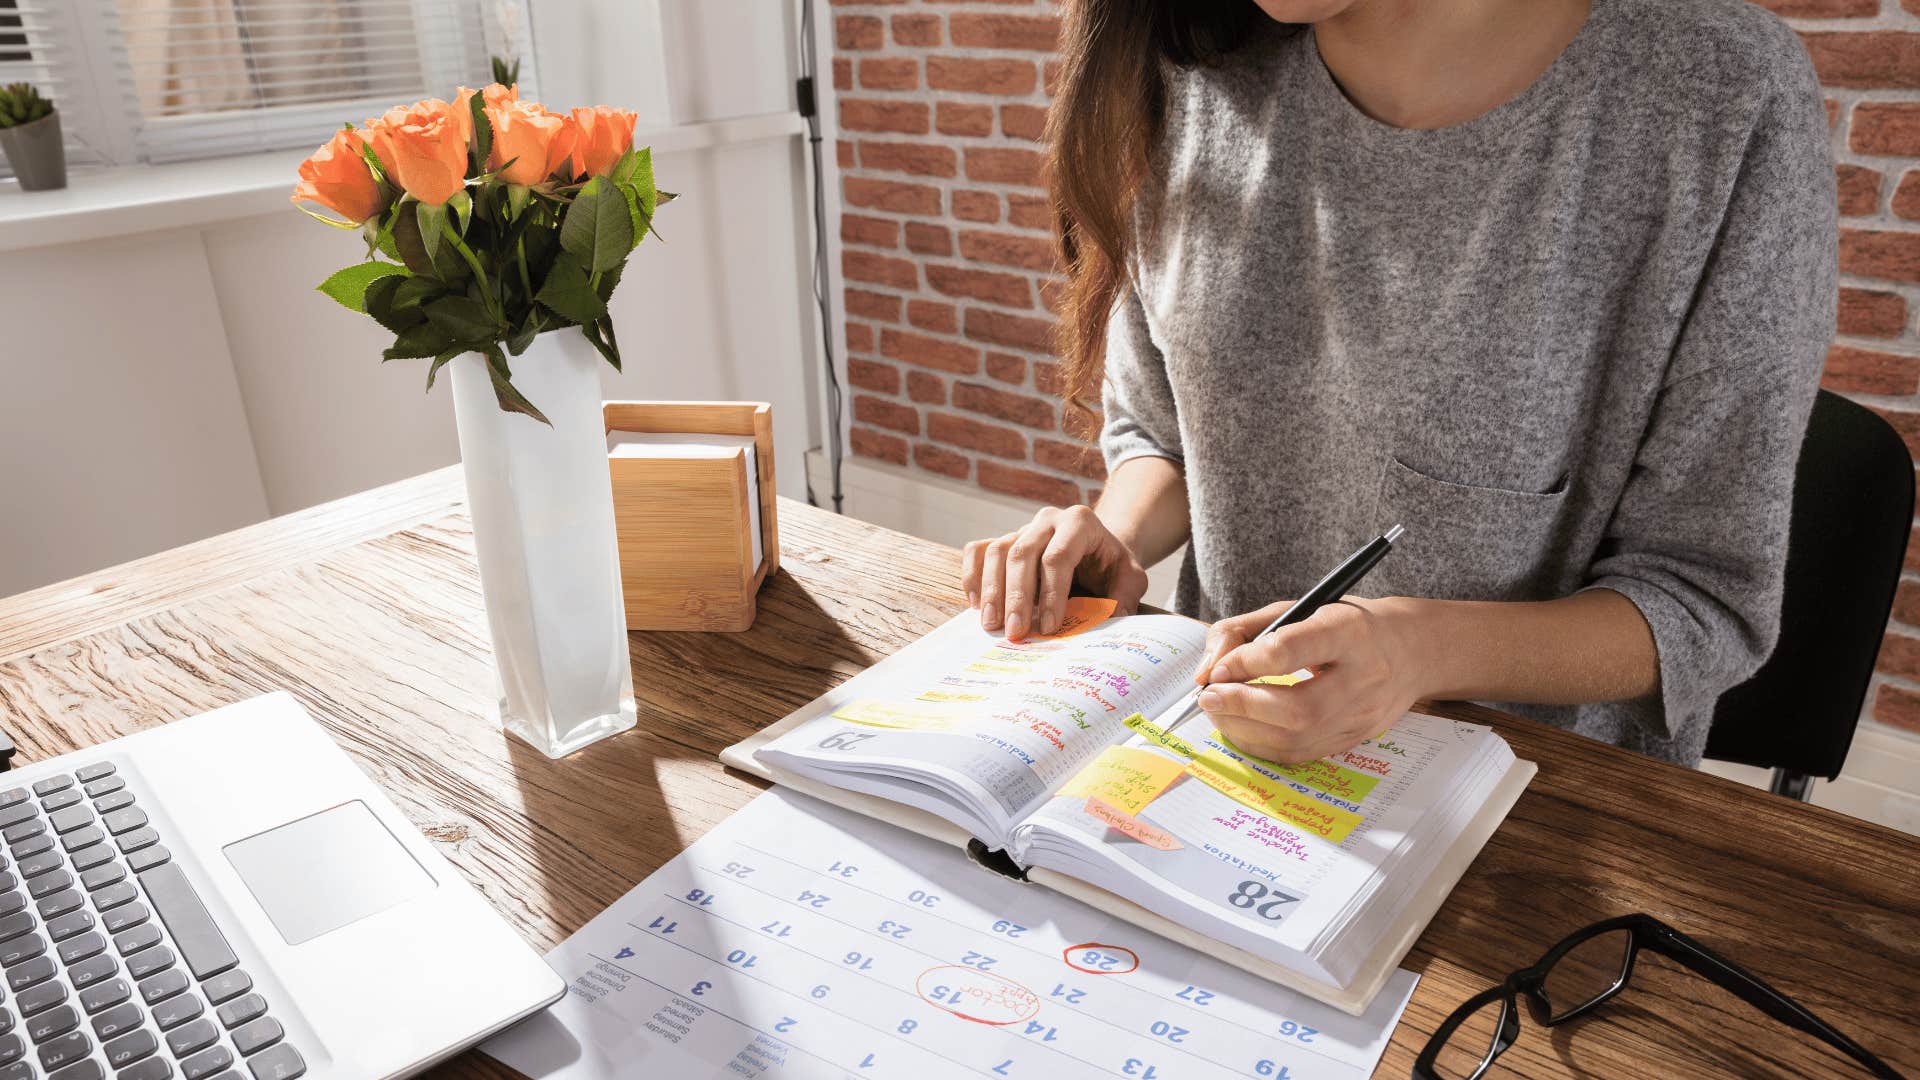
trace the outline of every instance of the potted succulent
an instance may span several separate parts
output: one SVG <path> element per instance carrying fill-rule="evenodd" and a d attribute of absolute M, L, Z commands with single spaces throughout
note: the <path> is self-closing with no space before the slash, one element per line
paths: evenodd
<path fill-rule="evenodd" d="M 58 189 L 66 186 L 65 160 L 59 115 L 52 103 L 28 83 L 16 83 L 0 88 L 0 146 L 24 190 Z"/>

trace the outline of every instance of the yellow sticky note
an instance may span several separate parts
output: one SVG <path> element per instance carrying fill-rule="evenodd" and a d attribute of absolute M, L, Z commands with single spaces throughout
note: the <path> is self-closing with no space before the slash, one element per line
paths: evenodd
<path fill-rule="evenodd" d="M 1111 598 L 1072 597 L 1067 602 L 1059 628 L 1051 634 L 1030 636 L 1032 640 L 1049 640 L 1074 636 L 1092 629 L 1112 616 L 1118 604 Z"/>
<path fill-rule="evenodd" d="M 1247 681 L 1251 684 L 1259 684 L 1285 686 L 1290 686 L 1313 678 L 1312 672 L 1304 668 L 1288 674 L 1261 676 Z"/>
<path fill-rule="evenodd" d="M 871 727 L 887 729 L 925 731 L 947 731 L 952 727 L 953 713 L 936 706 L 911 702 L 892 702 L 869 699 L 862 699 L 843 705 L 831 714 L 835 719 Z"/>
<path fill-rule="evenodd" d="M 1209 749 L 1186 766 L 1187 772 L 1244 806 L 1334 842 L 1340 842 L 1365 819 L 1359 814 L 1323 803 L 1261 773 L 1246 764 Z"/>
<path fill-rule="evenodd" d="M 1154 744 L 1189 759 L 1195 757 L 1199 752 L 1196 748 L 1149 721 L 1140 713 L 1136 712 L 1123 721 L 1124 725 L 1147 739 Z"/>
<path fill-rule="evenodd" d="M 1128 815 L 1136 815 L 1184 773 L 1181 764 L 1149 751 L 1133 747 L 1110 746 L 1058 791 L 1060 795 L 1095 798 Z"/>
<path fill-rule="evenodd" d="M 1274 771 L 1298 783 L 1349 802 L 1361 802 L 1379 782 L 1379 777 L 1342 766 L 1328 759 L 1321 759 L 1296 765 L 1269 765 Z"/>

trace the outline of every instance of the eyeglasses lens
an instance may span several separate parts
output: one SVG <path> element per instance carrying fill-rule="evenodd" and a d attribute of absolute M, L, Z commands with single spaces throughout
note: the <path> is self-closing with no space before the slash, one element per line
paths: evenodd
<path fill-rule="evenodd" d="M 1443 1080 L 1469 1080 L 1479 1075 L 1492 1058 L 1502 1015 L 1506 1007 L 1506 999 L 1491 1000 L 1471 1014 L 1451 1033 L 1435 1061 L 1436 1074 Z"/>
<path fill-rule="evenodd" d="M 1632 937 L 1631 930 L 1619 929 L 1600 934 L 1581 943 L 1560 958 L 1547 973 L 1542 989 L 1550 1005 L 1550 1018 L 1555 1020 L 1596 1000 L 1617 987 L 1624 978 Z"/>

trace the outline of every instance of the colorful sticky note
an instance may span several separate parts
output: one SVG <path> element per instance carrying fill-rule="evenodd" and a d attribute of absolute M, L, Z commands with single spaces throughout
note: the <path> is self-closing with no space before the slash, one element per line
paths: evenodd
<path fill-rule="evenodd" d="M 1294 789 L 1284 782 L 1265 775 L 1245 762 L 1236 760 L 1216 750 L 1208 750 L 1186 765 L 1186 772 L 1242 805 L 1336 843 L 1341 841 L 1365 819 L 1360 814 L 1323 803 Z"/>
<path fill-rule="evenodd" d="M 1085 813 L 1122 834 L 1158 849 L 1167 851 L 1178 850 L 1184 846 L 1180 841 L 1164 830 L 1121 811 L 1097 797 L 1089 797 L 1083 809 Z"/>
<path fill-rule="evenodd" d="M 1124 725 L 1147 739 L 1154 744 L 1188 759 L 1195 757 L 1199 752 L 1196 748 L 1149 721 L 1140 713 L 1136 712 L 1123 721 Z"/>
<path fill-rule="evenodd" d="M 1092 629 L 1112 616 L 1117 607 L 1117 602 L 1111 598 L 1073 597 L 1067 601 L 1060 626 L 1051 634 L 1029 636 L 1031 640 L 1050 640 L 1074 636 Z"/>
<path fill-rule="evenodd" d="M 1184 773 L 1180 763 L 1144 749 L 1121 746 L 1108 746 L 1096 759 L 1059 789 L 1058 794 L 1076 797 L 1097 797 L 1125 814 L 1136 815 Z"/>

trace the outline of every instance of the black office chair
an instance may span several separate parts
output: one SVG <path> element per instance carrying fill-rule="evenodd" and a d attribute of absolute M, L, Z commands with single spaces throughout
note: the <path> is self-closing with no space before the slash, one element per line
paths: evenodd
<path fill-rule="evenodd" d="M 1824 389 L 1818 393 L 1797 466 L 1788 546 L 1781 635 L 1772 655 L 1753 677 L 1725 693 L 1718 703 L 1705 754 L 1711 758 L 1773 769 L 1772 791 L 1792 798 L 1807 799 L 1814 776 L 1836 779 L 1846 759 L 1885 630 L 1912 523 L 1915 492 L 1914 462 L 1901 437 L 1876 413 Z"/>

